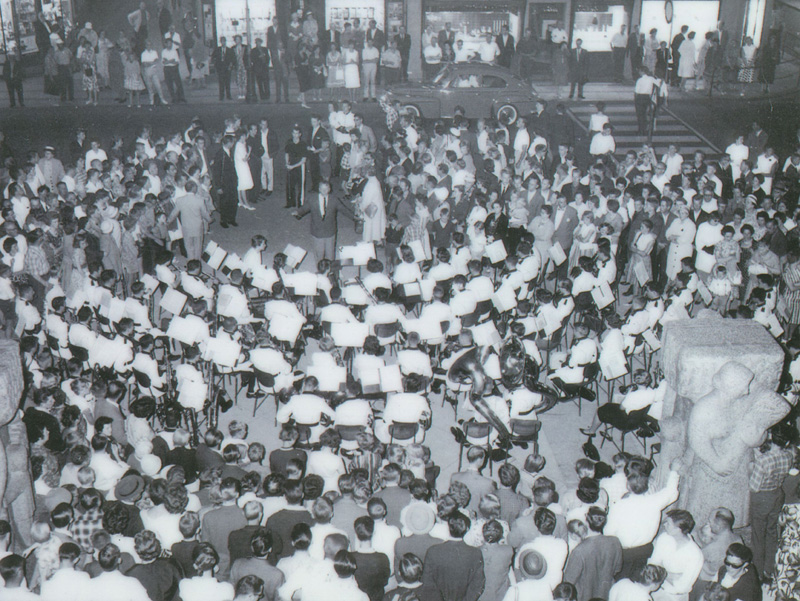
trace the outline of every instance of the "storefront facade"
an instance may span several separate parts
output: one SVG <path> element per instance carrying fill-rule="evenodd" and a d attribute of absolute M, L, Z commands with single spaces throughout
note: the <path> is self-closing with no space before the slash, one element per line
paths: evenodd
<path fill-rule="evenodd" d="M 0 0 L 0 28 L 2 35 L 0 41 L 3 53 L 15 48 L 20 50 L 23 55 L 37 53 L 39 49 L 36 39 L 37 27 L 37 13 L 42 12 L 50 30 L 63 35 L 74 27 L 73 9 L 72 0 Z"/>
<path fill-rule="evenodd" d="M 234 36 L 241 35 L 246 45 L 253 45 L 256 38 L 267 41 L 267 32 L 276 14 L 276 0 L 215 0 L 214 28 L 217 44 L 220 38 L 225 37 L 228 43 L 232 43 Z"/>

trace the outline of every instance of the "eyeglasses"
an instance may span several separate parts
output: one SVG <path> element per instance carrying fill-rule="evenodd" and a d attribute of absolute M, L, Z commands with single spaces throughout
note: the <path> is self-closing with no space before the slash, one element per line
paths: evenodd
<path fill-rule="evenodd" d="M 745 564 L 744 563 L 736 565 L 732 563 L 727 559 L 724 561 L 724 565 L 733 569 L 738 569 L 742 568 Z"/>

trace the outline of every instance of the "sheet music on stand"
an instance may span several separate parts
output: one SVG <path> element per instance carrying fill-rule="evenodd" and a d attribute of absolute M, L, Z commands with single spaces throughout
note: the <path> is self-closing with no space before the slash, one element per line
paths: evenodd
<path fill-rule="evenodd" d="M 226 337 L 210 337 L 204 353 L 204 360 L 212 362 L 221 367 L 228 368 L 234 368 L 238 361 L 241 351 L 241 345 L 237 342 Z"/>
<path fill-rule="evenodd" d="M 241 257 L 235 253 L 229 253 L 227 256 L 220 269 L 223 273 L 228 274 L 234 270 L 238 269 L 244 271 L 246 269 Z"/>
<path fill-rule="evenodd" d="M 268 333 L 277 340 L 289 343 L 294 345 L 301 331 L 304 324 L 304 319 L 298 317 L 284 316 L 269 320 Z"/>
<path fill-rule="evenodd" d="M 271 292 L 274 284 L 281 280 L 274 269 L 261 266 L 252 269 L 251 280 L 251 285 L 260 290 L 267 292 Z"/>
<path fill-rule="evenodd" d="M 343 246 L 339 247 L 339 259 L 342 266 L 366 266 L 369 260 L 376 258 L 375 244 L 371 242 L 363 242 L 350 246 Z"/>
<path fill-rule="evenodd" d="M 144 292 L 145 296 L 151 296 L 156 290 L 161 283 L 153 276 L 149 274 L 143 274 L 139 281 L 144 285 Z"/>
<path fill-rule="evenodd" d="M 361 384 L 362 390 L 365 394 L 390 393 L 395 392 L 403 392 L 402 374 L 398 365 L 391 365 L 381 367 L 364 369 L 359 371 L 359 380 Z"/>
<path fill-rule="evenodd" d="M 206 322 L 200 317 L 196 315 L 188 315 L 184 318 L 186 326 L 192 329 L 195 341 L 195 343 L 200 343 L 208 341 L 210 338 L 210 331 L 208 323 Z"/>
<path fill-rule="evenodd" d="M 595 287 L 591 292 L 592 297 L 598 309 L 602 310 L 603 309 L 611 304 L 616 300 L 610 287 L 607 282 L 603 282 L 600 286 Z"/>
<path fill-rule="evenodd" d="M 474 343 L 479 346 L 491 346 L 496 348 L 500 346 L 502 342 L 502 339 L 493 321 L 489 320 L 481 324 L 471 327 Z"/>
<path fill-rule="evenodd" d="M 101 304 L 100 310 L 100 314 L 107 318 L 112 323 L 116 323 L 125 316 L 126 309 L 126 305 L 125 301 L 112 296 L 107 303 Z"/>
<path fill-rule="evenodd" d="M 214 270 L 219 270 L 223 263 L 228 253 L 214 241 L 209 241 L 202 256 L 203 260 Z"/>
<path fill-rule="evenodd" d="M 494 294 L 492 297 L 492 303 L 499 313 L 504 313 L 517 307 L 517 296 L 515 290 L 509 286 L 501 286 Z"/>
<path fill-rule="evenodd" d="M 286 247 L 283 252 L 287 256 L 286 265 L 292 269 L 296 269 L 303 261 L 307 255 L 307 251 L 301 247 L 289 243 Z"/>
<path fill-rule="evenodd" d="M 437 282 L 433 280 L 429 279 L 424 279 L 420 281 L 420 286 L 422 294 L 422 299 L 426 302 L 430 302 L 433 298 L 433 292 Z"/>
<path fill-rule="evenodd" d="M 369 325 L 360 323 L 335 323 L 331 325 L 331 336 L 336 346 L 346 348 L 358 348 L 362 347 L 366 338 L 369 334 Z"/>
<path fill-rule="evenodd" d="M 184 238 L 184 233 L 183 235 L 182 227 L 179 220 L 176 220 L 174 227 L 168 230 L 168 237 L 171 242 L 176 242 L 174 241 L 180 240 Z"/>
<path fill-rule="evenodd" d="M 415 332 L 419 335 L 421 341 L 426 342 L 431 340 L 440 339 L 443 335 L 440 322 L 431 319 L 407 318 L 403 329 L 408 333 Z"/>
<path fill-rule="evenodd" d="M 431 255 L 429 251 L 425 248 L 420 240 L 412 240 L 408 245 L 414 256 L 414 260 L 417 264 L 431 259 Z M 398 254 L 402 261 L 402 255 L 400 254 L 400 250 L 398 247 Z"/>
<path fill-rule="evenodd" d="M 598 364 L 605 380 L 611 381 L 628 374 L 628 369 L 627 362 L 625 359 L 624 354 L 620 353 L 613 354 L 610 358 L 607 354 L 601 353 L 598 360 Z"/>
<path fill-rule="evenodd" d="M 560 266 L 567 258 L 563 248 L 560 243 L 557 241 L 553 243 L 548 252 L 553 262 L 556 266 Z"/>
<path fill-rule="evenodd" d="M 507 251 L 502 240 L 497 240 L 486 246 L 484 250 L 485 254 L 493 265 L 497 264 L 503 261 L 507 258 Z"/>
<path fill-rule="evenodd" d="M 653 329 L 648 329 L 642 333 L 642 337 L 653 352 L 660 350 L 662 345 L 660 340 L 652 330 Z"/>
<path fill-rule="evenodd" d="M 185 318 L 176 315 L 171 319 L 168 327 L 166 333 L 168 337 L 184 344 L 191 346 L 197 342 L 196 332 L 192 324 Z"/>
<path fill-rule="evenodd" d="M 339 392 L 345 390 L 347 378 L 347 371 L 345 367 L 341 367 L 337 365 L 322 367 L 324 366 L 312 365 L 307 368 L 307 374 L 316 378 L 319 384 L 319 390 L 323 392 Z"/>
<path fill-rule="evenodd" d="M 180 315 L 188 299 L 186 295 L 172 288 L 167 288 L 159 304 L 160 308 L 174 315 Z"/>
<path fill-rule="evenodd" d="M 284 283 L 287 289 L 290 289 L 294 295 L 301 296 L 315 296 L 317 292 L 317 274 L 309 272 L 297 272 L 284 275 Z"/>
<path fill-rule="evenodd" d="M 366 291 L 358 284 L 351 284 L 349 285 L 345 285 L 342 289 L 342 298 L 347 305 L 354 306 L 365 306 L 370 304 L 370 300 Z"/>
<path fill-rule="evenodd" d="M 766 326 L 768 330 L 775 338 L 779 338 L 784 332 L 784 330 L 775 314 L 772 312 L 766 322 Z"/>
<path fill-rule="evenodd" d="M 712 294 L 704 282 L 698 278 L 697 285 L 697 291 L 706 306 L 708 306 L 712 303 L 713 299 L 713 295 Z"/>
<path fill-rule="evenodd" d="M 417 281 L 404 284 L 400 287 L 403 296 L 406 300 L 411 301 L 417 302 L 422 299 L 422 289 L 420 283 Z"/>

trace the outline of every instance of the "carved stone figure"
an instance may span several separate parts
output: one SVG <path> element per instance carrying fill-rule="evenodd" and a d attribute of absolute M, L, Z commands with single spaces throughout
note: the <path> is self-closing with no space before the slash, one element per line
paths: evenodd
<path fill-rule="evenodd" d="M 28 441 L 25 427 L 20 418 L 19 405 L 24 385 L 18 343 L 8 340 L 0 340 L 0 516 L 8 520 L 13 524 L 16 547 L 19 551 L 30 544 L 30 533 L 33 520 L 35 500 L 29 472 Z"/>
<path fill-rule="evenodd" d="M 721 503 L 733 512 L 737 524 L 746 525 L 749 512 L 748 468 L 752 458 L 753 449 L 763 442 L 767 429 L 782 419 L 791 408 L 786 399 L 757 382 L 752 371 L 740 363 L 732 361 L 722 366 L 712 379 L 713 391 L 696 401 L 689 414 L 687 448 L 683 459 L 684 471 L 679 505 L 697 516 L 706 515 Z"/>
<path fill-rule="evenodd" d="M 722 505 L 734 511 L 737 526 L 747 526 L 749 492 L 747 472 L 754 447 L 758 446 L 766 430 L 780 419 L 789 409 L 788 403 L 776 394 L 784 359 L 783 349 L 762 325 L 750 320 L 695 319 L 667 324 L 664 329 L 661 361 L 667 386 L 660 428 L 661 453 L 656 456 L 657 466 L 653 485 L 663 486 L 669 471 L 668 467 L 676 458 L 682 462 L 680 507 L 689 509 L 695 516 L 707 515 L 710 509 Z"/>

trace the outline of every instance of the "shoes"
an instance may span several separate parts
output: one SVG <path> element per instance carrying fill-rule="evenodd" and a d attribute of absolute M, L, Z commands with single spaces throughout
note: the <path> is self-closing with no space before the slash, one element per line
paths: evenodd
<path fill-rule="evenodd" d="M 579 95 L 578 98 L 581 99 L 585 99 L 585 96 L 581 95 Z"/>
<path fill-rule="evenodd" d="M 228 224 L 235 227 L 238 227 L 238 222 L 234 221 L 233 221 Z"/>
<path fill-rule="evenodd" d="M 254 211 L 255 209 L 255 207 L 251 206 L 246 206 L 243 208 L 250 211 Z"/>
<path fill-rule="evenodd" d="M 226 223 L 222 223 L 219 225 L 223 228 L 227 229 L 230 226 Z"/>

